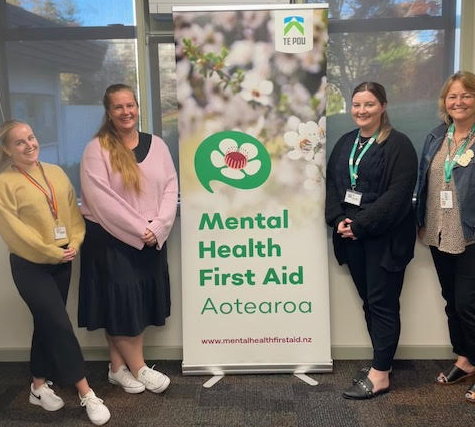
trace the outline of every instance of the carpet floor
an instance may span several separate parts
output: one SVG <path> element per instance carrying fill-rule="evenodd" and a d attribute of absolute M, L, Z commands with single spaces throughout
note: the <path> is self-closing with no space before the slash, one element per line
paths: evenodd
<path fill-rule="evenodd" d="M 352 375 L 368 361 L 335 361 L 333 374 L 312 374 L 311 377 L 319 381 L 319 385 L 311 387 L 292 375 L 240 375 L 225 377 L 210 389 L 202 388 L 203 383 L 210 377 L 200 376 L 182 376 L 180 361 L 158 361 L 155 368 L 170 376 L 171 384 L 165 393 L 157 396 L 147 391 L 138 395 L 126 394 L 120 387 L 107 383 L 107 362 L 87 362 L 87 377 L 96 394 L 104 400 L 113 415 L 107 426 L 168 427 L 311 427 L 315 426 L 336 427 L 466 427 L 475 424 L 475 405 L 464 401 L 464 395 L 471 382 L 442 387 L 434 383 L 435 375 L 449 366 L 451 361 L 400 360 L 395 361 L 390 393 L 368 401 L 351 401 L 341 398 L 341 392 L 350 385 Z M 2 363 L 0 365 L 0 426 L 23 427 L 59 426 L 64 427 L 91 426 L 84 409 L 79 406 L 77 395 L 73 387 L 52 387 L 65 400 L 65 407 L 52 414 L 28 403 L 30 377 L 28 363 Z"/>

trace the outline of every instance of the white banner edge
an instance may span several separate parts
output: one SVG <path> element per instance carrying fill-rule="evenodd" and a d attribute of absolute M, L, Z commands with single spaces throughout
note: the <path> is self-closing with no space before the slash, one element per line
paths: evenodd
<path fill-rule="evenodd" d="M 280 4 L 242 5 L 223 5 L 183 6 L 172 6 L 172 12 L 195 12 L 218 11 L 235 11 L 258 10 L 292 10 L 315 9 L 328 9 L 328 3 L 313 3 L 311 4 Z"/>

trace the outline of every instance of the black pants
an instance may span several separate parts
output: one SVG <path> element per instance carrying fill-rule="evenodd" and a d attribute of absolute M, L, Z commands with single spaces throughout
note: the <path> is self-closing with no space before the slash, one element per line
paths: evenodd
<path fill-rule="evenodd" d="M 380 265 L 386 242 L 382 239 L 375 239 L 351 240 L 347 239 L 346 246 L 349 269 L 359 294 L 363 302 L 363 306 L 367 327 L 373 345 L 373 360 L 372 367 L 378 370 L 385 371 L 391 368 L 395 352 L 397 348 L 400 332 L 400 308 L 399 299 L 403 283 L 405 269 L 397 272 L 389 272 Z"/>
<path fill-rule="evenodd" d="M 66 303 L 71 273 L 71 262 L 55 265 L 33 263 L 11 253 L 10 261 L 14 282 L 22 298 L 25 302 L 33 315 L 34 325 L 30 358 L 30 364 L 31 374 L 37 378 L 46 378 L 62 384 L 74 384 L 85 377 L 85 364 L 79 344 L 74 334 L 73 329 L 66 310 Z"/>
<path fill-rule="evenodd" d="M 468 358 L 473 365 L 475 365 L 475 245 L 469 245 L 462 254 L 451 254 L 439 251 L 436 247 L 430 247 L 432 256 L 441 286 L 442 290 L 442 295 L 446 302 L 445 310 L 448 318 L 448 324 L 451 341 L 454 353 Z"/>

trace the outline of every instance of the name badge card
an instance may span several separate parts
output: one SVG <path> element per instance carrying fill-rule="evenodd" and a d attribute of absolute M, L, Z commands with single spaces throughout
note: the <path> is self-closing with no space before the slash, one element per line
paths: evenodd
<path fill-rule="evenodd" d="M 62 226 L 58 226 L 54 227 L 54 236 L 55 240 L 66 239 L 67 237 L 66 227 Z"/>
<path fill-rule="evenodd" d="M 354 205 L 359 206 L 361 205 L 362 193 L 354 190 L 347 189 L 346 192 L 344 202 Z"/>
<path fill-rule="evenodd" d="M 441 208 L 445 209 L 449 209 L 453 208 L 453 204 L 452 191 L 440 191 L 440 204 Z"/>

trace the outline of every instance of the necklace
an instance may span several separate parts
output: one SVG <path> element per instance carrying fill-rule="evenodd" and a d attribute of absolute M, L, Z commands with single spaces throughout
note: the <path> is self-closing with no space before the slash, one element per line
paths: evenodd
<path fill-rule="evenodd" d="M 369 140 L 369 138 L 363 141 L 363 139 L 362 141 L 361 139 L 358 143 L 358 149 L 362 149 L 367 143 Z"/>

